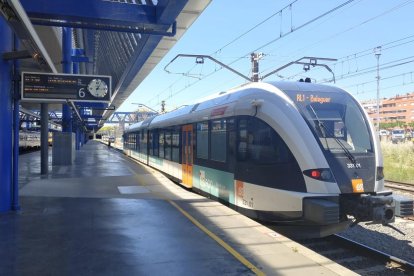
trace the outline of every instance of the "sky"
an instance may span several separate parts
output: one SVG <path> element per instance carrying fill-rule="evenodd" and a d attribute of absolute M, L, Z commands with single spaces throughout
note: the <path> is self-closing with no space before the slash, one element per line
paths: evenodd
<path fill-rule="evenodd" d="M 194 58 L 179 58 L 168 66 L 169 74 L 163 69 L 177 54 L 196 54 L 209 55 L 247 76 L 251 75 L 250 53 L 255 52 L 264 54 L 259 62 L 259 74 L 262 76 L 288 63 L 306 56 L 337 59 L 337 61 L 317 61 L 329 66 L 334 72 L 336 83 L 329 71 L 317 66 L 306 72 L 301 65 L 293 65 L 268 77 L 264 81 L 295 81 L 309 76 L 313 82 L 337 86 L 347 90 L 360 101 L 377 98 L 377 66 L 379 65 L 380 84 L 379 89 L 381 98 L 414 92 L 414 15 L 414 0 L 343 0 L 339 1 L 331 0 L 260 0 L 256 1 L 238 0 L 213 0 L 184 35 L 117 111 L 132 111 L 137 109 L 137 105 L 131 103 L 142 103 L 159 112 L 161 105 L 161 101 L 165 101 L 167 111 L 246 83 L 246 80 L 208 60 L 201 64 L 196 64 Z"/>

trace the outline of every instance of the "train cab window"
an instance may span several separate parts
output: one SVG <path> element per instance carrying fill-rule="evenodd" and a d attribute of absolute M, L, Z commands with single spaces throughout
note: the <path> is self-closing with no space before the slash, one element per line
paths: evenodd
<path fill-rule="evenodd" d="M 172 161 L 177 162 L 179 163 L 180 161 L 180 134 L 179 130 L 174 130 L 172 133 Z"/>
<path fill-rule="evenodd" d="M 208 122 L 200 122 L 202 123 L 197 123 L 196 144 L 197 158 L 206 159 L 208 159 L 209 155 L 209 130 L 209 126 Z"/>
<path fill-rule="evenodd" d="M 226 121 L 227 120 L 224 119 L 220 120 L 215 120 L 211 121 L 211 160 L 216 161 L 222 162 L 226 162 L 226 156 L 227 150 L 226 148 L 227 144 L 226 125 Z"/>
<path fill-rule="evenodd" d="M 171 160 L 171 133 L 170 131 L 166 131 L 165 133 L 164 144 L 164 158 L 168 160 Z"/>
<path fill-rule="evenodd" d="M 159 133 L 159 156 L 160 158 L 164 158 L 164 133 L 165 132 L 161 131 Z"/>
<path fill-rule="evenodd" d="M 290 161 L 292 157 L 290 152 L 283 140 L 280 137 L 271 127 L 264 122 L 256 118 L 243 118 L 239 120 L 238 141 L 238 161 L 248 161 L 257 164 L 270 164 L 288 162 Z"/>

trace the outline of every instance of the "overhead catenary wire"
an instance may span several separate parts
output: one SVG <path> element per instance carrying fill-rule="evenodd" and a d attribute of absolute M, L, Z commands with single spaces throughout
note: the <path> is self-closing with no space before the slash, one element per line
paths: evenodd
<path fill-rule="evenodd" d="M 414 84 L 414 80 L 413 80 L 411 81 L 410 81 L 406 83 L 394 85 L 385 87 L 381 87 L 381 91 L 386 90 L 398 87 L 406 86 L 410 84 Z M 359 92 L 353 93 L 354 95 L 358 95 L 374 92 L 377 90 L 375 89 L 369 89 L 371 90 L 366 90 Z"/>
<path fill-rule="evenodd" d="M 294 4 L 300 0 L 294 0 L 283 8 L 272 14 L 249 29 L 243 33 L 233 39 L 224 45 L 219 48 L 218 50 L 214 51 L 212 55 L 214 55 L 220 52 L 249 33 L 255 29 L 262 25 L 271 19 L 278 14 L 284 12 L 282 11 L 288 8 L 291 10 L 291 9 L 293 5 Z M 157 98 L 166 91 L 170 89 L 173 85 L 177 83 L 185 77 L 188 76 L 189 72 L 194 69 L 194 65 L 189 71 L 188 69 L 187 73 L 176 73 L 182 75 L 182 77 L 174 82 L 162 91 L 159 93 L 148 102 L 151 102 Z M 241 57 L 244 58 L 246 57 Z"/>
<path fill-rule="evenodd" d="M 379 18 L 397 10 L 406 6 L 413 3 L 414 1 L 412 0 L 408 0 L 403 3 L 398 4 L 387 10 L 381 13 L 363 21 L 353 26 L 352 26 L 345 30 L 334 34 L 327 38 L 318 41 L 309 46 L 309 45 L 298 50 L 295 51 L 297 52 L 302 52 L 309 48 L 314 46 L 320 43 L 333 38 L 350 31 L 355 29 L 361 26 Z M 261 74 L 274 67 L 272 66 L 262 70 Z M 372 48 L 369 49 L 364 51 L 368 51 L 372 52 Z M 339 58 L 337 64 L 341 62 L 341 58 L 340 60 Z M 348 55 L 344 58 L 351 56 L 352 55 Z M 368 53 L 364 55 L 364 56 L 368 55 Z"/>
<path fill-rule="evenodd" d="M 254 50 L 249 52 L 254 52 L 258 51 L 267 46 L 281 39 L 294 32 L 295 31 L 299 30 L 328 15 L 345 6 L 351 3 L 356 0 L 349 0 L 345 2 L 322 14 L 304 23 L 298 27 L 294 28 L 291 29 L 291 31 L 284 34 L 260 46 Z"/>
<path fill-rule="evenodd" d="M 290 31 L 284 34 L 280 34 L 279 37 L 276 38 L 257 48 L 251 51 L 250 51 L 241 57 L 236 59 L 228 64 L 227 65 L 229 66 L 239 61 L 244 58 L 245 58 L 253 52 L 256 52 L 261 49 L 281 39 L 282 38 L 299 30 L 326 16 L 351 3 L 356 0 L 349 0 L 345 2 L 322 14 L 310 20 L 309 20 L 301 25 L 299 27 L 295 28 L 292 27 Z M 197 83 L 200 81 L 205 79 L 209 77 L 222 69 L 223 68 L 219 68 L 219 69 L 214 71 L 211 73 L 206 75 L 202 78 L 201 79 L 196 81 L 191 84 L 186 86 L 175 93 L 171 95 L 174 96 L 178 94 Z M 159 105 L 160 103 L 156 104 Z"/>
<path fill-rule="evenodd" d="M 338 58 L 338 61 L 331 64 L 334 68 L 334 72 L 337 64 L 343 64 L 344 62 L 348 62 L 359 59 L 366 56 L 371 56 L 374 46 L 365 50 L 363 50 Z M 409 39 L 414 38 L 414 35 L 411 35 L 395 40 L 376 46 L 377 47 L 381 47 L 382 52 L 412 43 L 414 42 L 414 39 L 407 41 L 405 41 Z M 278 75 L 279 77 L 287 80 L 296 78 L 304 73 L 302 69 L 302 71 L 290 75 L 286 77 L 284 76 Z M 365 70 L 357 68 L 353 73 L 359 72 Z M 320 70 L 320 68 L 312 68 L 313 72 Z M 412 57 L 407 57 L 406 59 Z M 341 76 L 345 74 L 342 73 Z"/>
<path fill-rule="evenodd" d="M 371 66 L 373 67 L 368 67 L 358 72 L 351 73 L 347 74 L 344 74 L 337 78 L 335 79 L 337 80 L 341 80 L 358 76 L 375 72 L 376 70 L 375 66 Z M 414 58 L 414 56 L 410 56 L 405 58 L 393 61 L 383 64 L 379 67 L 380 70 L 384 70 L 404 65 L 414 62 L 414 59 L 396 64 L 392 64 L 392 62 L 393 63 L 411 58 Z M 331 81 L 329 80 L 325 79 L 319 82 L 320 83 L 326 83 Z M 391 64 L 393 65 L 384 66 L 384 65 L 388 65 L 386 64 Z"/>
<path fill-rule="evenodd" d="M 243 37 L 252 31 L 265 23 L 277 15 L 283 13 L 283 11 L 289 8 L 291 11 L 293 4 L 294 4 L 300 0 L 294 0 L 294 1 L 290 3 L 278 11 L 274 13 L 265 19 L 261 21 L 249 29 L 232 40 L 214 52 L 214 54 L 218 53 L 225 49 L 225 48 L 229 46 Z"/>
<path fill-rule="evenodd" d="M 414 71 L 409 71 L 411 72 L 407 72 L 390 76 L 386 77 L 381 77 L 381 81 L 385 81 L 386 80 L 395 78 L 399 77 L 403 77 L 407 75 L 411 75 L 411 80 L 413 75 Z M 346 86 L 342 87 L 345 88 L 350 88 L 362 86 L 367 84 L 374 83 L 377 81 L 375 80 L 371 80 L 373 81 L 369 81 L 353 84 Z"/>

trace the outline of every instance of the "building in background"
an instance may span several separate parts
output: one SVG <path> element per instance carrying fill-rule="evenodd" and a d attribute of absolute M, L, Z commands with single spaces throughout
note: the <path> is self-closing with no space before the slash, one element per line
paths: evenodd
<path fill-rule="evenodd" d="M 395 123 L 399 122 L 407 124 L 414 123 L 414 92 L 402 95 L 398 95 L 398 94 L 394 97 L 388 98 L 384 98 L 380 100 L 380 110 L 379 115 L 380 119 L 380 123 Z M 372 120 L 375 125 L 377 121 L 377 115 L 376 111 L 377 109 L 376 100 L 371 100 L 361 101 L 362 105 Z"/>

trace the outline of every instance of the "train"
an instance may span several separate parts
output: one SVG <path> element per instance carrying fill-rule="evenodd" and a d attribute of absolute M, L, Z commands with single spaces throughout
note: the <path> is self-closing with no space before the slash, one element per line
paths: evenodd
<path fill-rule="evenodd" d="M 19 150 L 22 151 L 31 150 L 40 148 L 40 132 L 36 131 L 19 131 Z"/>
<path fill-rule="evenodd" d="M 337 87 L 306 82 L 257 82 L 246 84 L 168 113 L 157 115 L 132 125 L 123 134 L 125 154 L 160 171 L 181 185 L 205 196 L 216 200 L 251 218 L 278 227 L 282 231 L 321 237 L 337 233 L 361 222 L 369 222 L 387 225 L 395 220 L 395 210 L 392 193 L 384 189 L 383 160 L 379 143 L 369 117 L 356 99 L 349 93 Z"/>
<path fill-rule="evenodd" d="M 41 143 L 41 135 L 39 131 L 33 130 L 35 131 L 27 130 L 20 130 L 19 133 L 19 150 L 20 152 L 29 151 L 33 150 L 40 149 Z M 51 146 L 53 141 L 52 134 L 52 132 L 48 132 L 48 145 Z"/>

